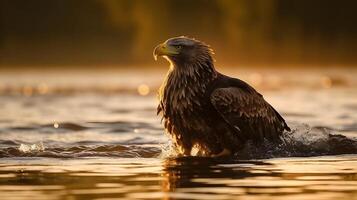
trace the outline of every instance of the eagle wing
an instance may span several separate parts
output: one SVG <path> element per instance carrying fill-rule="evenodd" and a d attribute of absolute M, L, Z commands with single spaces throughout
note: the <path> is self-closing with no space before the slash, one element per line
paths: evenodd
<path fill-rule="evenodd" d="M 261 141 L 265 138 L 273 140 L 278 140 L 280 135 L 285 129 L 290 130 L 281 116 L 270 104 L 265 101 L 261 94 L 255 91 L 248 91 L 242 88 L 236 87 L 227 87 L 225 88 L 220 88 L 216 89 L 211 93 L 210 98 L 211 103 L 216 110 L 233 131 L 239 138 L 247 140 L 251 139 L 255 141 Z"/>

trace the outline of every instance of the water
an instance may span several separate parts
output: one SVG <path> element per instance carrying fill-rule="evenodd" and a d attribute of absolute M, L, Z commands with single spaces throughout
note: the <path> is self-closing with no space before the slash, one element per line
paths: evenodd
<path fill-rule="evenodd" d="M 169 141 L 163 133 L 160 118 L 156 116 L 156 89 L 161 81 L 165 71 L 91 71 L 20 71 L 2 72 L 0 76 L 0 196 L 4 199 L 199 199 L 357 199 L 357 78 L 357 70 L 335 68 L 331 69 L 310 69 L 306 71 L 281 69 L 273 70 L 225 70 L 229 74 L 238 76 L 254 85 L 276 109 L 280 111 L 294 131 L 284 136 L 285 143 L 278 146 L 267 143 L 258 148 L 249 145 L 233 159 L 216 159 L 192 157 L 178 159 L 171 150 Z"/>

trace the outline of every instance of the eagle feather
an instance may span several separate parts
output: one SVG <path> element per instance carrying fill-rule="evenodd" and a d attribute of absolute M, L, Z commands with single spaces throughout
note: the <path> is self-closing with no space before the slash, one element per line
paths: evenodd
<path fill-rule="evenodd" d="M 184 154 L 189 155 L 193 146 L 199 146 L 201 151 L 200 154 L 216 154 L 224 149 L 228 149 L 234 152 L 240 149 L 248 141 L 252 141 L 255 143 L 263 142 L 265 138 L 272 141 L 279 141 L 282 133 L 286 130 L 290 131 L 290 129 L 279 113 L 253 88 L 243 81 L 223 75 L 215 70 L 212 57 L 213 51 L 209 46 L 204 43 L 197 40 L 185 37 L 179 37 L 166 40 L 165 45 L 182 47 L 178 53 L 165 55 L 172 65 L 159 91 L 159 104 L 157 109 L 157 113 L 162 115 L 166 132 L 171 135 L 178 151 Z"/>

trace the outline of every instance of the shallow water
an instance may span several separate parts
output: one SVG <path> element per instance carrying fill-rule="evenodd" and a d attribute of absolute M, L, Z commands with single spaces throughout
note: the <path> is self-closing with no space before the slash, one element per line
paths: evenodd
<path fill-rule="evenodd" d="M 70 71 L 28 72 L 5 72 L 0 74 L 0 194 L 3 199 L 113 199 L 244 199 L 357 199 L 357 87 L 357 70 L 345 69 L 332 69 L 300 71 L 296 70 L 267 70 L 237 70 L 225 71 L 232 75 L 238 76 L 254 85 L 276 109 L 280 111 L 294 131 L 284 136 L 286 143 L 278 146 L 266 144 L 258 148 L 249 145 L 232 160 L 191 157 L 187 158 L 175 158 L 171 150 L 169 141 L 163 132 L 159 117 L 155 116 L 156 100 L 155 92 L 165 72 L 161 71 L 152 71 L 141 73 L 135 71 L 123 72 L 76 72 Z"/>

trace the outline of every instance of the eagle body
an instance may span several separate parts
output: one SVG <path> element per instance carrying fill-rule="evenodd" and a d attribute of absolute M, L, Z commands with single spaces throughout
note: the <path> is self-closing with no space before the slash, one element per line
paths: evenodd
<path fill-rule="evenodd" d="M 198 147 L 198 155 L 214 155 L 218 154 L 224 150 L 228 150 L 233 153 L 242 148 L 247 141 L 251 141 L 258 144 L 266 139 L 272 141 L 280 141 L 280 136 L 284 130 L 290 130 L 285 121 L 275 109 L 268 103 L 264 99 L 255 89 L 243 81 L 235 78 L 232 78 L 217 72 L 213 64 L 212 51 L 209 46 L 197 40 L 185 37 L 178 37 L 167 40 L 164 44 L 159 45 L 154 52 L 154 56 L 161 55 L 168 59 L 171 65 L 168 73 L 159 91 L 159 104 L 157 110 L 158 114 L 162 115 L 163 120 L 166 131 L 172 138 L 178 152 L 184 155 L 191 155 L 192 147 Z"/>

